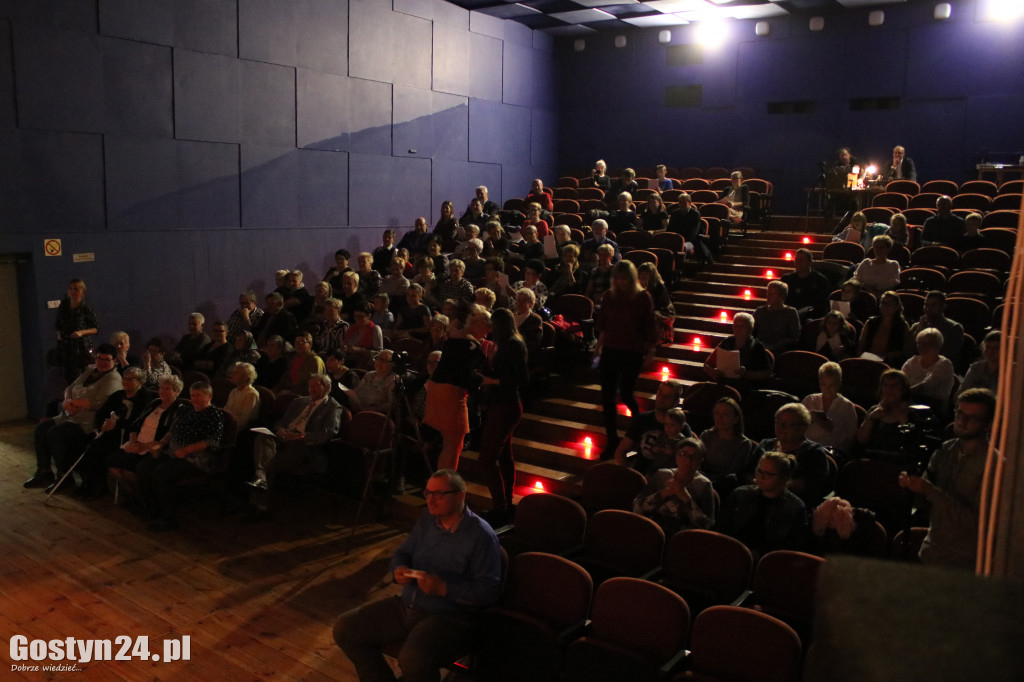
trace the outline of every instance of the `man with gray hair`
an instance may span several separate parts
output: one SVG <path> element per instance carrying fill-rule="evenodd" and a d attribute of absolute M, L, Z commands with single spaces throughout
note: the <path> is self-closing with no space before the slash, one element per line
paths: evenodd
<path fill-rule="evenodd" d="M 608 229 L 608 222 L 600 218 L 593 221 L 591 225 L 591 236 L 583 241 L 581 245 L 581 261 L 588 262 L 586 261 L 596 262 L 597 258 L 597 250 L 602 244 L 607 244 L 611 245 L 614 251 L 612 263 L 617 263 L 621 258 L 620 250 L 616 242 L 607 237 Z"/>
<path fill-rule="evenodd" d="M 764 452 L 782 452 L 796 457 L 797 465 L 790 479 L 788 486 L 791 491 L 803 500 L 808 509 L 815 509 L 829 492 L 827 484 L 830 468 L 827 451 L 825 447 L 804 437 L 811 423 L 811 413 L 802 403 L 786 403 L 776 411 L 774 428 L 776 437 L 761 440 L 760 449 Z M 748 472 L 752 478 L 755 462 L 750 462 Z"/>
<path fill-rule="evenodd" d="M 768 283 L 766 291 L 766 304 L 759 307 L 754 311 L 754 335 L 769 350 L 775 354 L 794 348 L 799 343 L 801 332 L 801 325 L 798 310 L 785 304 L 789 286 L 781 280 L 774 280 Z"/>
<path fill-rule="evenodd" d="M 428 479 L 424 492 L 428 508 L 420 517 L 406 540 L 391 559 L 390 568 L 394 581 L 402 586 L 402 594 L 363 605 L 341 615 L 333 626 L 333 639 L 353 664 L 361 682 L 382 682 L 396 679 L 383 657 L 382 647 L 396 641 L 403 641 L 399 657 L 403 679 L 409 682 L 437 682 L 440 667 L 469 654 L 475 637 L 479 613 L 499 600 L 501 592 L 501 558 L 498 540 L 490 526 L 466 506 L 466 485 L 461 476 L 453 470 L 441 469 Z"/>
<path fill-rule="evenodd" d="M 238 307 L 229 317 L 227 323 L 229 339 L 233 340 L 237 336 L 247 331 L 251 333 L 258 324 L 264 313 L 257 305 L 256 294 L 251 290 L 247 290 L 239 294 Z"/>
<path fill-rule="evenodd" d="M 186 371 L 191 370 L 194 362 L 213 341 L 203 330 L 205 319 L 202 313 L 194 312 L 189 315 L 188 322 L 188 333 L 180 339 L 174 350 L 180 360 L 181 368 Z"/>
<path fill-rule="evenodd" d="M 255 478 L 248 484 L 258 491 L 253 497 L 254 510 L 247 516 L 247 521 L 255 522 L 269 517 L 269 491 L 275 475 L 284 471 L 290 471 L 309 463 L 318 472 L 327 472 L 327 454 L 323 446 L 337 435 L 341 424 L 342 408 L 330 395 L 332 380 L 328 375 L 319 373 L 311 376 L 308 382 L 308 395 L 293 400 L 274 428 L 274 435 L 257 434 L 253 451 Z"/>

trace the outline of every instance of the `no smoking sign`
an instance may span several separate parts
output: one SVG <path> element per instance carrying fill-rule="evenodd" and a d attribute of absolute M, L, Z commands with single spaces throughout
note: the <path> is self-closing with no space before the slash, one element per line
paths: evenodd
<path fill-rule="evenodd" d="M 44 242 L 44 252 L 46 256 L 62 256 L 62 239 L 46 239 Z"/>

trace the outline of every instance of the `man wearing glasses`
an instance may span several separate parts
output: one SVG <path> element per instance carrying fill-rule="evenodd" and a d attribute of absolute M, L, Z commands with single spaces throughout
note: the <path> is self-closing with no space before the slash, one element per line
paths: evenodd
<path fill-rule="evenodd" d="M 959 396 L 953 427 L 955 438 L 944 442 L 933 454 L 923 477 L 908 475 L 905 471 L 900 474 L 899 484 L 926 499 L 930 504 L 930 523 L 928 533 L 922 544 L 919 556 L 924 564 L 975 570 L 981 490 L 989 443 L 989 434 L 996 407 L 996 395 L 987 389 L 968 389 Z"/>
<path fill-rule="evenodd" d="M 362 682 L 395 681 L 394 677 L 382 654 L 382 646 L 402 640 L 399 662 L 405 682 L 436 682 L 440 676 L 439 669 L 471 651 L 477 613 L 498 601 L 501 589 L 501 559 L 497 537 L 489 525 L 465 506 L 466 486 L 461 476 L 453 470 L 439 470 L 428 479 L 425 490 L 427 508 L 391 561 L 390 568 L 395 581 L 403 587 L 401 595 L 364 605 L 341 615 L 334 624 L 333 635 L 337 644 L 352 662 Z"/>

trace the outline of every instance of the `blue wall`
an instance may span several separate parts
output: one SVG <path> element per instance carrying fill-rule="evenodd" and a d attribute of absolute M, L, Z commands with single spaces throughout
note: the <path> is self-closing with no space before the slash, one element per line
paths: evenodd
<path fill-rule="evenodd" d="M 730 36 L 720 48 L 704 50 L 703 64 L 666 66 L 667 46 L 657 44 L 658 28 L 628 34 L 625 48 L 614 48 L 614 33 L 588 34 L 585 51 L 575 52 L 572 40 L 559 41 L 557 54 L 562 84 L 561 168 L 591 168 L 594 159 L 605 158 L 612 167 L 664 163 L 675 166 L 751 166 L 775 184 L 777 206 L 790 213 L 803 211 L 804 187 L 814 184 L 819 160 L 832 160 L 835 148 L 849 144 L 861 160 L 886 161 L 896 143 L 905 145 L 924 179 L 971 179 L 978 151 L 1024 151 L 1024 129 L 1019 119 L 1024 103 L 1024 21 L 1008 24 L 975 21 L 975 2 L 954 2 L 951 20 L 933 20 L 934 2 L 914 2 L 824 14 L 825 30 L 816 33 L 809 31 L 810 14 L 769 19 L 771 35 L 757 38 L 753 21 L 730 22 Z M 700 108 L 666 108 L 663 104 L 665 86 L 702 85 L 704 102 Z M 885 111 L 850 111 L 850 98 L 900 97 L 900 109 Z M 807 114 L 767 114 L 767 102 L 814 100 L 817 111 Z M 672 28 L 672 45 L 694 43 L 694 25 Z M 873 8 L 885 11 L 884 25 L 870 28 L 866 17 Z"/>
<path fill-rule="evenodd" d="M 22 286 L 30 402 L 38 411 L 43 354 L 53 343 L 53 311 L 45 310 L 45 300 L 61 298 L 67 279 L 82 276 L 89 286 L 87 299 L 99 312 L 102 337 L 119 328 L 131 332 L 138 351 L 150 335 L 180 336 L 190 310 L 227 317 L 241 289 L 272 290 L 272 272 L 281 267 L 302 268 L 312 283 L 327 269 L 337 248 L 368 249 L 378 244 L 383 226 L 409 228 L 419 214 L 435 220 L 442 200 L 453 199 L 461 211 L 479 183 L 488 185 L 495 200 L 527 194 L 531 177 L 554 177 L 558 152 L 552 39 L 522 25 L 463 10 L 440 0 L 57 0 L 0 0 L 0 253 L 31 253 Z M 43 257 L 43 238 L 63 238 L 63 257 Z M 74 264 L 72 253 L 94 252 L 95 262 Z"/>

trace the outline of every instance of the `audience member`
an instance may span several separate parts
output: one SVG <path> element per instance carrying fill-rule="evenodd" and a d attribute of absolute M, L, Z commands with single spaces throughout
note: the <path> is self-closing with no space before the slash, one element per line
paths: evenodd
<path fill-rule="evenodd" d="M 668 227 L 669 217 L 660 194 L 654 193 L 649 196 L 647 202 L 646 207 L 640 218 L 640 222 L 639 229 L 650 232 L 665 231 Z"/>
<path fill-rule="evenodd" d="M 475 199 L 480 202 L 483 213 L 489 218 L 499 213 L 500 207 L 493 201 L 489 200 L 489 191 L 486 186 L 480 185 L 475 190 Z M 460 222 L 465 226 L 465 221 Z"/>
<path fill-rule="evenodd" d="M 269 518 L 270 491 L 277 475 L 283 472 L 291 471 L 308 464 L 317 472 L 324 473 L 327 469 L 326 443 L 337 435 L 340 427 L 343 410 L 339 404 L 330 397 L 332 379 L 322 372 L 309 377 L 304 397 L 293 400 L 275 426 L 273 436 L 257 433 L 253 448 L 255 478 L 248 483 L 257 491 L 252 497 L 254 508 L 245 520 L 251 522 Z"/>
<path fill-rule="evenodd" d="M 669 379 L 659 384 L 655 393 L 654 410 L 636 413 L 632 411 L 630 424 L 623 439 L 619 443 L 614 453 L 615 463 L 624 466 L 628 464 L 628 455 L 633 452 L 640 453 L 645 451 L 651 454 L 664 440 L 669 411 L 679 407 L 685 386 L 680 380 Z M 685 423 L 685 414 L 683 423 L 676 429 L 674 439 L 691 437 L 694 435 L 690 427 Z"/>
<path fill-rule="evenodd" d="M 870 291 L 876 295 L 899 286 L 901 269 L 899 263 L 888 258 L 893 246 L 892 239 L 885 235 L 875 236 L 872 242 L 874 257 L 863 260 L 857 267 L 853 277 L 860 282 L 863 288 Z"/>
<path fill-rule="evenodd" d="M 195 382 L 190 387 L 191 410 L 183 409 L 160 442 L 159 453 L 149 458 L 142 458 L 136 468 L 143 505 L 152 519 L 148 526 L 151 531 L 162 531 L 177 528 L 176 512 L 178 503 L 184 492 L 179 484 L 182 480 L 213 472 L 215 465 L 212 452 L 220 443 L 223 431 L 223 421 L 217 408 L 212 405 L 212 388 L 207 382 Z"/>
<path fill-rule="evenodd" d="M 466 483 L 455 471 L 442 469 L 432 475 L 426 485 L 427 511 L 420 517 L 409 536 L 391 560 L 391 574 L 402 589 L 401 595 L 363 605 L 340 616 L 334 624 L 333 639 L 353 664 L 360 680 L 366 682 L 394 679 L 393 675 L 383 656 L 383 647 L 404 638 L 398 659 L 405 681 L 424 682 L 439 679 L 439 668 L 469 654 L 477 637 L 477 614 L 498 601 L 501 593 L 501 561 L 498 540 L 490 526 L 466 507 Z"/>
<path fill-rule="evenodd" d="M 522 240 L 514 244 L 510 245 L 510 250 L 526 261 L 535 260 L 543 260 L 545 253 L 544 244 L 539 241 L 536 227 L 529 225 L 522 228 L 520 233 Z"/>
<path fill-rule="evenodd" d="M 793 456 L 796 460 L 796 468 L 790 472 L 788 487 L 805 503 L 808 508 L 815 508 L 830 491 L 826 489 L 830 468 L 827 451 L 822 445 L 806 438 L 807 431 L 811 424 L 811 414 L 803 404 L 794 402 L 784 405 L 777 410 L 775 416 L 775 437 L 762 440 L 759 446 L 766 452 L 782 452 Z"/>
<path fill-rule="evenodd" d="M 303 280 L 303 271 L 295 269 L 291 271 L 286 278 L 288 291 L 284 301 L 284 308 L 293 314 L 297 321 L 305 320 L 310 316 L 313 305 L 313 297 L 305 287 Z"/>
<path fill-rule="evenodd" d="M 977 559 L 979 511 L 989 446 L 989 436 L 996 409 L 996 396 L 986 389 L 972 389 L 959 396 L 953 426 L 954 438 L 943 443 L 932 455 L 924 476 L 918 477 L 902 472 L 899 479 L 900 485 L 923 497 L 930 505 L 930 520 L 928 532 L 922 544 L 919 555 L 923 564 L 974 571 Z"/>
<path fill-rule="evenodd" d="M 527 288 L 522 288 L 516 294 L 514 308 L 514 318 L 516 329 L 525 342 L 530 357 L 534 357 L 541 348 L 543 333 L 543 322 L 539 315 L 533 312 L 536 300 L 536 296 L 532 290 Z"/>
<path fill-rule="evenodd" d="M 474 198 L 468 206 L 466 211 L 460 220 L 460 225 L 462 229 L 458 232 L 456 238 L 458 242 L 463 242 L 472 236 L 469 232 L 470 228 L 475 228 L 478 232 L 483 229 L 484 225 L 491 220 L 493 214 L 486 211 L 482 202 L 478 198 Z"/>
<path fill-rule="evenodd" d="M 586 289 L 586 274 L 580 269 L 579 260 L 580 249 L 574 244 L 569 243 L 562 251 L 560 261 L 557 266 L 547 272 L 547 287 L 550 295 L 555 296 L 566 294 L 582 294 Z"/>
<path fill-rule="evenodd" d="M 496 301 L 496 297 L 493 291 L 484 287 L 478 287 L 474 293 L 474 304 L 489 312 L 493 312 Z"/>
<path fill-rule="evenodd" d="M 734 399 L 727 397 L 721 397 L 712 408 L 713 426 L 703 431 L 700 435 L 705 454 L 701 470 L 713 483 L 717 492 L 725 499 L 739 485 L 740 479 L 749 462 L 759 460 L 762 453 L 759 445 L 744 434 L 744 420 L 742 410 Z"/>
<path fill-rule="evenodd" d="M 982 358 L 971 365 L 965 375 L 959 389 L 961 393 L 973 388 L 984 388 L 996 393 L 998 389 L 999 378 L 1001 334 L 1000 330 L 992 330 L 987 333 L 982 342 Z"/>
<path fill-rule="evenodd" d="M 304 326 L 313 327 L 320 325 L 324 319 L 324 310 L 327 300 L 333 296 L 333 288 L 328 282 L 322 281 L 315 284 L 313 298 L 311 304 L 310 314 L 305 319 L 300 321 Z"/>
<path fill-rule="evenodd" d="M 260 405 L 260 394 L 253 386 L 257 376 L 256 368 L 251 364 L 246 362 L 238 362 L 233 365 L 228 375 L 229 379 L 235 388 L 230 391 L 227 401 L 223 409 L 234 417 L 240 431 L 248 427 L 258 416 Z"/>
<path fill-rule="evenodd" d="M 531 190 L 523 202 L 528 206 L 532 203 L 536 203 L 545 211 L 549 212 L 553 210 L 553 205 L 551 195 L 544 190 L 543 181 L 539 178 L 533 180 L 531 184 Z"/>
<path fill-rule="evenodd" d="M 523 272 L 524 279 L 512 284 L 512 289 L 517 292 L 525 288 L 533 291 L 535 298 L 535 306 L 538 308 L 544 308 L 549 293 L 546 285 L 543 283 L 542 278 L 546 273 L 546 268 L 542 260 L 534 259 L 526 262 Z"/>
<path fill-rule="evenodd" d="M 410 337 L 422 340 L 428 337 L 431 315 L 430 308 L 423 303 L 424 288 L 419 284 L 414 283 L 409 286 L 405 296 L 405 302 L 397 316 L 390 337 L 395 338 L 403 338 Z"/>
<path fill-rule="evenodd" d="M 325 356 L 325 372 L 332 382 L 330 392 L 331 397 L 342 406 L 351 410 L 351 404 L 345 393 L 357 387 L 361 377 L 346 364 L 346 356 L 343 348 L 334 350 Z"/>
<path fill-rule="evenodd" d="M 551 232 L 548 222 L 542 218 L 542 206 L 535 202 L 527 205 L 525 210 L 526 217 L 522 224 L 521 228 L 532 227 L 537 231 L 538 238 L 543 241 Z"/>
<path fill-rule="evenodd" d="M 946 295 L 943 291 L 933 290 L 926 295 L 922 317 L 910 329 L 906 351 L 907 356 L 911 354 L 913 349 L 912 341 L 916 340 L 918 332 L 928 328 L 934 328 L 941 332 L 944 340 L 941 350 L 941 354 L 953 361 L 957 361 L 961 356 L 964 343 L 964 330 L 960 323 L 945 316 L 946 300 Z"/>
<path fill-rule="evenodd" d="M 347 272 L 353 271 L 350 266 L 351 254 L 347 249 L 340 249 L 335 252 L 334 257 L 335 261 L 333 266 L 324 274 L 322 281 L 326 281 L 332 287 L 332 295 L 336 295 L 340 293 L 341 285 L 341 277 Z"/>
<path fill-rule="evenodd" d="M 660 193 L 674 188 L 674 183 L 672 179 L 667 177 L 667 168 L 664 164 L 660 164 L 655 167 L 656 177 L 652 183 L 654 186 L 650 188 Z"/>
<path fill-rule="evenodd" d="M 483 415 L 478 461 L 491 495 L 491 523 L 505 525 L 511 518 L 515 472 L 512 443 L 513 435 L 523 413 L 520 390 L 528 384 L 528 350 L 524 340 L 517 331 L 513 314 L 508 309 L 500 309 L 492 315 L 491 340 L 497 345 L 487 364 L 477 370 L 482 386 L 481 404 Z"/>
<path fill-rule="evenodd" d="M 753 336 L 754 317 L 748 313 L 737 313 L 733 319 L 733 334 L 722 341 L 708 357 L 704 364 L 704 371 L 713 381 L 722 381 L 735 387 L 742 393 L 763 383 L 772 377 L 774 358 L 761 342 Z M 736 368 L 728 367 L 729 373 L 719 367 L 723 362 L 720 358 L 724 351 L 739 353 Z"/>
<path fill-rule="evenodd" d="M 60 414 L 54 418 L 42 421 L 34 429 L 34 445 L 36 457 L 36 472 L 24 484 L 24 488 L 46 488 L 49 493 L 56 485 L 56 481 L 68 471 L 93 438 L 97 412 L 103 406 L 110 395 L 123 389 L 122 376 L 116 371 L 114 362 L 115 350 L 110 344 L 105 343 L 98 346 L 94 355 L 95 364 L 87 366 L 77 378 L 65 389 Z M 61 489 L 73 488 L 74 481 L 68 477 Z M 56 477 L 53 472 L 51 466 L 56 466 Z"/>
<path fill-rule="evenodd" d="M 838 362 L 849 357 L 853 357 L 856 351 L 857 341 L 856 331 L 846 320 L 842 313 L 836 310 L 831 310 L 821 320 L 820 330 L 814 341 L 813 351 L 824 356 L 831 361 Z"/>
<path fill-rule="evenodd" d="M 270 337 L 277 336 L 284 338 L 292 338 L 298 326 L 297 320 L 291 313 L 283 309 L 284 300 L 280 293 L 272 292 L 265 297 L 266 310 L 259 322 L 255 324 L 252 332 L 258 348 L 262 348 Z"/>
<path fill-rule="evenodd" d="M 879 314 L 866 321 L 859 340 L 857 351 L 858 357 L 867 352 L 892 366 L 901 365 L 905 356 L 904 349 L 906 341 L 910 334 L 910 329 L 903 315 L 902 303 L 895 291 L 887 291 L 881 295 L 879 306 Z"/>
<path fill-rule="evenodd" d="M 362 278 L 358 273 L 346 273 L 342 279 L 342 290 L 340 300 L 342 304 L 342 311 L 345 321 L 350 325 L 354 324 L 356 311 L 364 309 L 372 298 L 380 289 L 380 283 L 383 279 L 378 272 L 374 271 L 379 279 L 377 285 L 373 289 L 373 294 L 368 286 L 365 291 L 361 288 Z"/>
<path fill-rule="evenodd" d="M 630 194 L 630 202 L 632 197 L 640 187 L 635 180 L 635 171 L 631 168 L 625 168 L 620 177 L 611 183 L 610 190 L 606 195 L 606 200 L 609 196 L 618 198 L 624 193 Z"/>
<path fill-rule="evenodd" d="M 702 231 L 702 217 L 698 209 L 692 203 L 691 196 L 687 193 L 682 193 L 680 197 L 675 211 L 671 214 L 667 230 L 679 234 L 684 238 L 684 253 L 696 255 L 699 264 L 714 262 L 708 241 L 709 237 L 706 230 Z"/>
<path fill-rule="evenodd" d="M 388 229 L 383 232 L 381 246 L 375 248 L 372 254 L 372 268 L 383 275 L 388 272 L 388 267 L 396 252 L 395 239 L 395 230 Z"/>
<path fill-rule="evenodd" d="M 745 219 L 750 206 L 750 193 L 749 186 L 743 182 L 743 177 L 741 171 L 733 171 L 730 176 L 730 187 L 721 192 L 717 201 L 726 205 L 729 209 L 729 220 L 733 223 L 742 223 Z"/>
<path fill-rule="evenodd" d="M 786 304 L 788 286 L 782 280 L 772 280 L 766 287 L 766 304 L 758 307 L 753 314 L 755 323 L 754 335 L 768 350 L 775 354 L 794 348 L 800 342 L 801 326 L 799 315 L 795 308 Z"/>
<path fill-rule="evenodd" d="M 108 454 L 105 464 L 119 478 L 122 472 L 129 471 L 134 472 L 140 462 L 158 454 L 161 441 L 170 429 L 178 415 L 186 410 L 193 411 L 188 402 L 179 398 L 183 388 L 183 382 L 177 377 L 169 373 L 161 376 L 158 382 L 158 398 L 144 406 L 143 412 L 127 427 L 127 440 L 117 448 Z M 105 485 L 105 470 L 98 473 Z"/>
<path fill-rule="evenodd" d="M 201 354 L 204 349 L 211 343 L 211 339 L 203 330 L 205 319 L 201 313 L 195 311 L 188 316 L 188 333 L 180 339 L 174 350 L 182 369 L 187 371 L 193 369 L 193 363 Z"/>
<path fill-rule="evenodd" d="M 611 180 L 607 173 L 607 168 L 606 163 L 602 160 L 598 160 L 595 165 L 590 178 L 591 185 L 600 189 L 607 195 L 611 187 Z"/>
<path fill-rule="evenodd" d="M 363 303 L 354 313 L 354 321 L 344 333 L 343 338 L 346 352 L 350 354 L 355 351 L 380 351 L 383 347 L 383 330 L 372 321 L 373 308 L 371 303 Z"/>
<path fill-rule="evenodd" d="M 129 367 L 140 367 L 140 362 L 139 358 L 129 355 L 131 344 L 129 333 L 122 331 L 116 331 L 109 337 L 109 342 L 115 349 L 115 367 L 122 376 Z"/>
<path fill-rule="evenodd" d="M 649 262 L 641 264 L 638 268 L 638 278 L 641 285 L 651 296 L 654 304 L 654 312 L 656 324 L 657 336 L 661 343 L 674 343 L 674 336 L 675 308 L 669 291 L 663 280 L 655 264 Z"/>
<path fill-rule="evenodd" d="M 603 419 L 607 436 L 604 458 L 612 456 L 619 444 L 617 425 L 617 395 L 633 415 L 640 411 L 634 394 L 636 382 L 646 357 L 653 352 L 656 345 L 654 308 L 651 296 L 640 286 L 635 267 L 631 262 L 623 260 L 614 266 L 611 288 L 602 296 L 600 309 L 596 314 L 596 329 L 599 335 L 595 353 L 599 354 L 599 369 L 602 400 Z"/>
<path fill-rule="evenodd" d="M 917 181 L 917 175 L 916 167 L 912 159 L 906 156 L 905 150 L 903 146 L 897 145 L 893 150 L 893 159 L 891 164 L 882 171 L 881 178 L 882 182 L 886 183 L 898 180 L 902 180 Z"/>
<path fill-rule="evenodd" d="M 607 237 L 608 229 L 608 223 L 603 219 L 595 219 L 591 225 L 591 236 L 583 241 L 581 245 L 581 256 L 584 261 L 590 261 L 595 260 L 597 251 L 602 245 L 607 244 L 611 246 L 613 250 L 612 264 L 617 263 L 621 258 L 620 252 L 617 243 Z"/>
<path fill-rule="evenodd" d="M 819 272 L 813 270 L 813 254 L 809 249 L 801 248 L 796 251 L 794 258 L 795 270 L 782 276 L 781 280 L 788 288 L 786 303 L 795 308 L 802 319 L 822 317 L 828 310 L 828 297 L 831 292 L 832 288 L 827 278 Z"/>
<path fill-rule="evenodd" d="M 778 452 L 765 452 L 757 462 L 754 476 L 755 484 L 738 487 L 723 503 L 716 530 L 742 541 L 755 555 L 755 560 L 766 553 L 776 550 L 800 550 L 805 547 L 807 538 L 807 515 L 805 503 L 789 489 L 788 484 L 798 465 L 794 456 Z"/>
<path fill-rule="evenodd" d="M 466 267 L 462 260 L 456 259 L 449 260 L 448 278 L 437 285 L 436 299 L 440 302 L 450 299 L 460 302 L 467 302 L 473 299 L 475 291 L 473 284 L 468 280 L 464 278 Z"/>
<path fill-rule="evenodd" d="M 141 360 L 142 367 L 146 374 L 145 387 L 151 390 L 156 390 L 159 385 L 159 378 L 172 373 L 171 368 L 165 360 L 165 351 L 163 342 L 159 337 L 154 337 L 147 342 L 147 350 L 143 352 Z"/>
<path fill-rule="evenodd" d="M 288 369 L 288 360 L 285 355 L 286 347 L 286 342 L 281 336 L 275 335 L 269 338 L 261 350 L 261 355 L 256 365 L 258 375 L 256 385 L 272 389 L 280 383 Z"/>
<path fill-rule="evenodd" d="M 258 362 L 260 358 L 260 354 L 256 348 L 253 336 L 251 332 L 245 331 L 236 336 L 232 345 L 232 350 L 226 357 L 224 362 L 217 372 L 217 375 L 221 377 L 227 377 L 230 369 L 237 362 L 246 362 L 255 366 Z"/>
<path fill-rule="evenodd" d="M 827 362 L 818 369 L 819 393 L 807 395 L 802 402 L 811 415 L 811 422 L 806 432 L 807 439 L 822 444 L 847 457 L 853 454 L 858 427 L 858 419 L 855 405 L 840 393 L 844 375 L 840 366 L 837 362 Z"/>
<path fill-rule="evenodd" d="M 920 239 L 921 246 L 936 245 L 954 246 L 966 231 L 965 221 L 952 212 L 952 200 L 949 196 L 943 195 L 936 202 L 936 214 L 926 220 L 923 226 Z"/>
<path fill-rule="evenodd" d="M 344 334 L 349 325 L 342 318 L 342 302 L 335 298 L 330 298 L 325 301 L 324 310 L 324 319 L 313 335 L 313 351 L 318 354 L 324 355 L 344 346 Z"/>
<path fill-rule="evenodd" d="M 832 242 L 850 242 L 860 244 L 865 250 L 869 249 L 872 244 L 872 235 L 869 228 L 866 216 L 863 212 L 857 211 L 851 218 L 849 225 L 837 234 L 833 236 Z"/>
<path fill-rule="evenodd" d="M 67 296 L 62 299 L 58 308 L 56 321 L 57 353 L 62 375 L 68 383 L 72 383 L 91 362 L 92 337 L 98 333 L 97 317 L 91 307 L 84 303 L 86 285 L 82 279 L 77 278 L 70 280 L 67 289 Z"/>
<path fill-rule="evenodd" d="M 943 334 L 938 330 L 930 327 L 921 330 L 915 335 L 917 353 L 903 364 L 902 369 L 911 384 L 911 397 L 915 400 L 928 404 L 941 415 L 947 414 L 955 380 L 955 373 L 951 360 L 940 354 L 943 343 Z"/>
<path fill-rule="evenodd" d="M 900 427 L 908 423 L 910 414 L 910 381 L 902 371 L 891 369 L 883 373 L 879 380 L 878 403 L 868 410 L 866 417 L 857 432 L 857 440 L 869 453 L 873 450 L 878 451 L 893 452 L 898 449 L 900 441 L 899 437 Z"/>
<path fill-rule="evenodd" d="M 309 332 L 299 331 L 294 338 L 294 354 L 287 361 L 287 369 L 273 389 L 277 393 L 287 391 L 301 395 L 305 395 L 310 376 L 323 373 L 324 367 L 323 360 L 312 351 L 312 336 Z"/>
<path fill-rule="evenodd" d="M 682 530 L 711 528 L 715 522 L 715 502 L 712 482 L 699 471 L 704 459 L 704 448 L 700 441 L 694 438 L 687 438 L 673 444 L 675 468 L 662 468 L 653 472 L 646 487 L 634 501 L 633 512 L 653 519 L 665 532 L 667 538 Z"/>
<path fill-rule="evenodd" d="M 374 296 L 383 293 L 388 295 L 389 300 L 400 301 L 404 299 L 405 293 L 409 286 L 409 281 L 404 275 L 406 262 L 400 257 L 394 257 L 390 263 L 388 269 L 388 275 L 384 277 L 378 292 Z M 365 297 L 372 302 L 373 297 Z"/>
<path fill-rule="evenodd" d="M 414 228 L 405 234 L 399 242 L 396 248 L 403 248 L 408 249 L 411 254 L 419 255 L 426 252 L 426 245 L 431 236 L 428 230 L 428 225 L 425 217 L 418 217 L 414 222 Z"/>
<path fill-rule="evenodd" d="M 894 247 L 905 247 L 909 248 L 909 233 L 906 216 L 901 213 L 895 213 L 890 219 L 890 223 L 889 228 L 883 233 L 892 239 Z"/>
<path fill-rule="evenodd" d="M 617 235 L 623 232 L 637 229 L 639 223 L 639 219 L 635 211 L 631 193 L 624 191 L 617 195 L 617 209 L 609 214 L 607 218 L 607 227 Z"/>
<path fill-rule="evenodd" d="M 192 369 L 204 373 L 209 377 L 213 377 L 223 365 L 226 359 L 233 349 L 228 340 L 228 328 L 224 322 L 216 320 L 211 327 L 211 341 L 199 353 L 192 362 Z"/>
<path fill-rule="evenodd" d="M 483 279 L 485 273 L 486 261 L 481 255 L 483 251 L 483 241 L 475 237 L 465 243 L 463 251 L 464 278 L 474 285 Z"/>
<path fill-rule="evenodd" d="M 964 234 L 955 239 L 952 246 L 962 255 L 968 251 L 979 248 L 983 248 L 987 246 L 988 242 L 987 238 L 979 232 L 982 226 L 983 218 L 981 214 L 977 212 L 973 212 L 964 217 Z"/>
<path fill-rule="evenodd" d="M 597 304 L 603 295 L 611 287 L 611 276 L 613 268 L 614 248 L 609 244 L 603 244 L 597 248 L 597 264 L 587 275 L 584 294 Z"/>
<path fill-rule="evenodd" d="M 373 268 L 373 255 L 369 252 L 361 252 L 357 259 L 358 270 L 353 273 L 358 293 L 363 297 L 369 297 L 377 293 L 383 279 L 382 274 Z M 340 279 L 340 286 L 334 295 L 344 301 L 346 297 L 346 278 L 349 277 L 348 273 L 343 273 Z"/>

